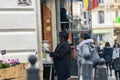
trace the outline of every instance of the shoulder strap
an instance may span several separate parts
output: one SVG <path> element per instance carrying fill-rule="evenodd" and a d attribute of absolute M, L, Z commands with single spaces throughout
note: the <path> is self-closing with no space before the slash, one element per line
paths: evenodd
<path fill-rule="evenodd" d="M 120 49 L 119 51 L 119 59 L 120 57 Z"/>
<path fill-rule="evenodd" d="M 86 43 L 89 47 L 94 48 L 91 44 Z"/>
<path fill-rule="evenodd" d="M 92 52 L 91 48 L 93 48 L 90 44 L 86 43 L 86 44 L 88 47 L 90 52 Z"/>

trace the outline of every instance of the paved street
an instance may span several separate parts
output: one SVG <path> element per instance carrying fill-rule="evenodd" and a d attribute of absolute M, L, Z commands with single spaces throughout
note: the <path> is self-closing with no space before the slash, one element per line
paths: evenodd
<path fill-rule="evenodd" d="M 109 80 L 115 80 L 115 77 L 113 69 L 112 72 L 112 76 L 107 79 Z"/>
<path fill-rule="evenodd" d="M 114 71 L 112 71 L 112 76 L 107 78 L 109 79 L 107 80 L 115 80 Z M 55 80 L 57 80 L 57 77 L 55 77 Z M 73 77 L 75 78 L 75 76 Z M 82 80 L 81 78 L 80 80 Z M 78 79 L 76 79 L 76 80 L 77 80 Z M 74 79 L 74 80 L 75 80 L 75 79 Z"/>
<path fill-rule="evenodd" d="M 115 80 L 114 70 L 112 70 L 112 76 L 110 76 L 109 75 L 108 80 Z"/>

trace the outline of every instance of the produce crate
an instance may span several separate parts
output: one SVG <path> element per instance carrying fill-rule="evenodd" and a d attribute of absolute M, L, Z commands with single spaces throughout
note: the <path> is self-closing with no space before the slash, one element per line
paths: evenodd
<path fill-rule="evenodd" d="M 27 79 L 23 76 L 22 77 L 18 77 L 10 80 L 25 80 Z"/>
<path fill-rule="evenodd" d="M 5 74 L 6 70 L 4 69 L 0 69 L 0 80 L 6 79 L 5 78 Z"/>
<path fill-rule="evenodd" d="M 26 73 L 25 70 L 26 72 L 26 65 L 27 64 L 23 63 L 21 64 L 7 68 L 3 69 L 0 69 L 0 80 L 7 79 L 11 79 L 12 80 L 13 79 L 22 77 L 22 78 L 25 77 Z M 18 80 L 19 80 L 20 79 L 18 79 Z M 22 80 L 23 79 L 21 79 L 21 80 Z"/>

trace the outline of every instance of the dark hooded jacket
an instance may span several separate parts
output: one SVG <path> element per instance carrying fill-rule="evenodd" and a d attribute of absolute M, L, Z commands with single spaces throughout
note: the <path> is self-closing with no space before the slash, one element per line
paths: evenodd
<path fill-rule="evenodd" d="M 66 41 L 67 42 L 63 42 L 59 44 L 58 44 L 54 52 L 50 53 L 50 56 L 54 58 L 54 63 L 56 71 L 56 72 L 58 79 L 59 80 L 67 80 L 70 76 L 70 68 L 71 64 L 70 66 L 71 62 L 71 48 L 68 42 Z"/>

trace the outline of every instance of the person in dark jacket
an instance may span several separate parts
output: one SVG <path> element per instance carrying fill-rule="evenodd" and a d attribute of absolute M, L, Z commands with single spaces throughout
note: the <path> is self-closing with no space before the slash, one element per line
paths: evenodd
<path fill-rule="evenodd" d="M 102 43 L 101 43 L 99 44 L 98 44 L 97 48 L 99 56 L 101 57 L 99 58 L 103 58 L 103 52 Z"/>
<path fill-rule="evenodd" d="M 112 57 L 113 49 L 114 48 L 110 47 L 110 43 L 108 41 L 107 43 L 106 41 L 105 46 L 103 50 L 103 57 L 105 60 L 105 61 L 107 68 L 107 72 L 109 68 L 110 71 L 110 76 L 112 76 Z"/>
<path fill-rule="evenodd" d="M 71 62 L 71 48 L 67 40 L 68 40 L 68 33 L 65 31 L 63 31 L 59 33 L 59 38 L 60 42 L 57 46 L 54 52 L 51 52 L 47 51 L 47 52 L 50 53 L 51 58 L 52 56 L 54 60 L 54 64 L 55 66 L 56 72 L 58 79 L 59 80 L 67 80 L 70 76 L 70 70 L 71 66 L 70 68 L 71 64 L 70 66 Z"/>

